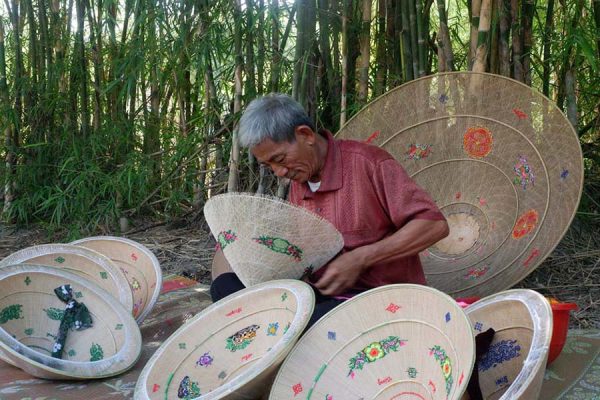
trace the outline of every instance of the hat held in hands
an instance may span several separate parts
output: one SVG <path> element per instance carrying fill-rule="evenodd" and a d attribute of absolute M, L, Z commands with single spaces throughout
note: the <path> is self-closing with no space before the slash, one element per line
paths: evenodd
<path fill-rule="evenodd" d="M 204 207 L 205 218 L 217 242 L 217 246 L 222 250 L 232 269 L 247 287 L 263 282 L 276 279 L 300 279 L 304 274 L 313 272 L 331 260 L 343 247 L 343 237 L 331 223 L 307 210 L 276 198 L 261 196 L 245 193 L 230 193 L 211 197 Z"/>

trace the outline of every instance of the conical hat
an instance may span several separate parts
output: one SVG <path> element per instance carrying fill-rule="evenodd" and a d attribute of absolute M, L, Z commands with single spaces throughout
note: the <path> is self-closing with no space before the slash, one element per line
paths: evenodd
<path fill-rule="evenodd" d="M 473 333 L 478 334 L 492 328 L 496 331 L 489 350 L 481 359 L 478 369 L 479 381 L 484 399 L 519 400 L 537 399 L 542 385 L 552 332 L 552 312 L 549 303 L 543 296 L 532 290 L 520 289 L 506 291 L 487 297 L 469 306 L 465 310 L 473 325 Z"/>
<path fill-rule="evenodd" d="M 131 289 L 123 272 L 107 257 L 97 252 L 77 246 L 61 244 L 44 244 L 23 249 L 9 255 L 0 262 L 0 270 L 7 265 L 11 265 L 25 263 L 63 268 L 94 282 L 113 296 L 128 310 L 133 310 L 133 299 Z"/>
<path fill-rule="evenodd" d="M 572 126 L 554 103 L 532 88 L 511 79 L 491 74 L 458 72 L 429 76 L 407 83 L 376 99 L 351 119 L 337 134 L 337 138 L 366 141 L 386 149 L 399 161 L 413 179 L 430 193 L 448 219 L 451 235 L 423 253 L 421 257 L 428 284 L 456 297 L 485 296 L 509 288 L 533 271 L 553 250 L 565 233 L 575 213 L 582 191 L 583 169 L 582 154 L 578 138 Z"/>
<path fill-rule="evenodd" d="M 469 321 L 464 312 L 452 298 L 432 288 L 416 285 L 401 284 L 383 286 L 363 293 L 343 303 L 324 316 L 303 336 L 284 362 L 273 385 L 269 398 L 274 400 L 295 398 L 318 399 L 459 399 L 466 388 L 474 363 L 474 342 Z"/>
<path fill-rule="evenodd" d="M 308 322 L 314 308 L 314 292 L 306 283 L 293 280 L 277 280 L 253 286 L 233 294 L 208 307 L 180 328 L 162 344 L 143 369 L 135 388 L 134 399 L 174 399 L 178 398 L 193 399 L 257 399 L 267 392 L 277 368 L 293 346 Z"/>
<path fill-rule="evenodd" d="M 211 197 L 204 207 L 205 218 L 211 230 L 231 267 L 245 286 L 249 286 L 274 279 L 297 279 L 307 272 L 315 271 L 324 265 L 343 248 L 343 237 L 330 222 L 306 210 L 276 198 L 240 193 L 230 193 Z"/>
<path fill-rule="evenodd" d="M 151 310 L 156 302 L 160 292 L 162 283 L 162 273 L 158 259 L 148 248 L 137 242 L 126 238 L 107 236 L 97 236 L 83 239 L 70 243 L 93 250 L 106 256 L 119 267 L 126 277 L 133 294 L 133 314 L 139 325 Z"/>
<path fill-rule="evenodd" d="M 133 366 L 139 357 L 141 350 L 141 335 L 138 327 L 129 310 L 125 309 L 119 302 L 93 282 L 61 268 L 21 264 L 1 267 L 0 269 L 0 348 L 6 358 L 13 364 L 34 376 L 47 379 L 96 379 L 120 374 Z M 70 330 L 67 335 L 61 360 L 50 356 L 66 305 L 54 294 L 54 289 L 66 284 L 70 285 L 77 301 L 84 304 L 91 314 L 93 325 L 85 330 Z"/>

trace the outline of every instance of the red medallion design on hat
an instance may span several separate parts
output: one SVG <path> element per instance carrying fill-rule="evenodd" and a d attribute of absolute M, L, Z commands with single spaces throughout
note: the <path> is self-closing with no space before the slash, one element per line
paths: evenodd
<path fill-rule="evenodd" d="M 465 150 L 471 157 L 478 158 L 482 158 L 488 155 L 492 149 L 493 139 L 491 132 L 487 129 L 482 127 L 473 127 L 468 129 L 463 138 L 463 145 Z"/>
<path fill-rule="evenodd" d="M 513 229 L 512 237 L 515 239 L 519 239 L 528 234 L 534 229 L 537 224 L 539 218 L 536 210 L 531 209 L 522 214 L 518 219 Z"/>

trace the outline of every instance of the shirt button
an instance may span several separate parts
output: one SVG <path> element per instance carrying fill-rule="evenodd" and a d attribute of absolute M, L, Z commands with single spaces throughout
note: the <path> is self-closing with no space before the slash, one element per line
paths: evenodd
<path fill-rule="evenodd" d="M 316 212 L 320 213 L 322 210 L 322 208 L 316 208 Z"/>

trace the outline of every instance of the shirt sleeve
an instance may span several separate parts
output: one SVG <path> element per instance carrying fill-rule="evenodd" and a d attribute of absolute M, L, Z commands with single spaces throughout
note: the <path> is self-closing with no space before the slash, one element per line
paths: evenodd
<path fill-rule="evenodd" d="M 445 218 L 429 194 L 412 180 L 403 168 L 395 159 L 391 158 L 379 162 L 375 167 L 374 176 L 374 185 L 379 200 L 387 212 L 389 217 L 396 227 L 399 228 L 412 220 L 418 219 L 431 220 L 445 220 Z"/>

